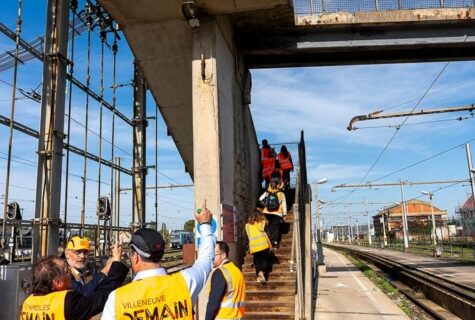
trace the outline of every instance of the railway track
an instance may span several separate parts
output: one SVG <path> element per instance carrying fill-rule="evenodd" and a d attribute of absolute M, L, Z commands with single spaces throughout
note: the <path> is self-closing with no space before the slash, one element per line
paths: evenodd
<path fill-rule="evenodd" d="M 397 288 L 412 301 L 431 316 L 436 319 L 446 319 L 453 318 L 453 314 L 463 319 L 475 319 L 475 288 L 452 281 L 427 271 L 417 268 L 417 266 L 404 264 L 380 255 L 359 250 L 354 248 L 339 246 L 327 245 L 326 246 L 333 249 L 344 251 L 368 263 L 369 267 L 380 273 L 394 283 Z M 434 303 L 441 307 L 439 308 L 434 308 Z M 433 303 L 426 301 L 431 300 Z"/>

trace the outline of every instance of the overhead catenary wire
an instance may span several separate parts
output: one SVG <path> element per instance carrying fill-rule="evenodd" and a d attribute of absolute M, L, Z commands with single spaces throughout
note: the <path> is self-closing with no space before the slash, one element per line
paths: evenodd
<path fill-rule="evenodd" d="M 102 178 L 102 179 L 99 178 L 100 181 L 95 180 L 90 178 L 91 174 L 91 168 L 92 170 L 91 163 L 88 161 L 91 159 L 90 157 L 86 160 L 90 163 L 87 164 L 88 168 L 88 176 L 86 175 L 78 175 L 71 172 L 69 171 L 81 171 L 82 168 L 78 170 L 74 170 L 74 157 L 73 157 L 68 160 L 70 161 L 66 167 L 69 168 L 68 169 L 65 177 L 69 177 L 69 181 L 67 181 L 72 183 L 64 183 L 63 188 L 70 188 L 69 189 L 69 191 L 65 192 L 61 197 L 63 201 L 64 202 L 60 205 L 65 207 L 64 208 L 65 216 L 65 221 L 67 220 L 68 202 L 67 198 L 70 198 L 68 194 L 66 193 L 71 193 L 72 192 L 72 188 L 74 185 L 75 180 L 70 178 L 74 176 L 81 178 L 84 184 L 87 182 L 89 185 L 87 194 L 90 196 L 91 194 L 91 185 L 89 181 L 94 181 L 99 183 L 99 185 L 104 184 L 108 184 L 103 180 L 108 180 L 108 179 L 104 177 L 104 173 L 103 171 Z M 74 125 L 72 122 L 76 122 L 81 125 L 83 124 L 73 118 L 75 113 L 77 117 L 75 106 L 72 107 L 73 110 L 68 112 L 68 115 L 72 115 L 69 120 L 64 119 L 69 123 L 65 123 L 65 127 L 67 127 L 68 133 L 64 137 L 69 139 L 67 140 L 74 141 L 74 134 L 75 130 Z M 70 22 L 70 32 L 72 36 L 70 39 L 68 51 L 74 52 L 73 45 L 74 40 L 71 40 L 77 35 L 81 32 L 72 27 L 76 24 Z M 88 62 L 90 63 L 89 67 L 92 68 L 87 77 L 91 80 L 88 87 L 90 88 L 90 87 L 94 86 L 94 55 L 94 51 L 92 51 L 92 61 Z M 74 53 L 72 53 L 67 57 L 68 61 L 67 66 L 71 68 L 68 72 L 69 77 L 68 79 L 72 78 L 73 71 L 72 68 L 73 67 L 72 63 L 74 63 Z M 90 124 L 89 122 L 89 126 L 90 127 L 82 125 L 89 131 L 89 138 L 88 140 L 89 150 L 91 150 L 91 146 L 93 146 L 91 139 L 92 136 L 91 132 L 95 133 L 91 128 L 93 127 L 91 122 Z M 126 150 L 122 149 L 118 146 L 115 146 L 114 142 L 118 142 L 116 138 L 115 141 L 110 142 L 113 146 L 111 150 L 116 152 L 117 154 L 117 150 L 120 150 L 127 154 L 131 156 L 131 153 L 127 152 Z M 76 56 L 76 60 L 78 60 L 79 54 L 78 56 L 79 43 L 77 38 L 76 40 L 76 47 L 75 52 Z M 71 99 L 71 95 L 77 96 L 78 91 L 74 91 L 70 89 L 68 91 L 69 95 L 68 95 L 70 100 Z M 34 165 L 31 161 L 30 163 L 17 161 L 22 165 L 25 165 L 33 167 L 36 167 L 36 162 Z M 109 142 L 105 137 L 106 131 L 103 130 L 102 135 L 103 136 L 100 140 Z M 99 154 L 99 157 L 106 158 L 105 153 L 104 155 L 105 150 L 102 150 L 102 153 Z M 93 120 L 92 116 L 92 112 L 89 116 L 90 120 L 89 121 Z M 101 92 L 101 99 L 103 100 L 104 96 L 103 92 Z M 16 107 L 17 113 L 19 110 L 19 104 L 17 104 L 17 109 Z M 76 67 L 76 75 L 78 75 L 78 67 Z M 116 104 L 114 104 L 114 110 L 110 110 L 114 112 L 116 108 Z M 12 172 L 16 169 L 12 163 L 13 170 L 12 168 Z M 104 186 L 102 186 L 102 192 L 107 192 L 104 190 Z M 92 95 L 87 99 L 94 98 L 94 95 Z M 17 91 L 20 91 L 21 88 L 16 87 Z M 68 152 L 68 157 L 70 157 L 69 153 L 69 149 L 66 148 Z M 92 47 L 94 50 L 94 43 L 91 43 Z M 104 107 L 107 103 L 105 100 L 104 102 Z M 111 183 L 110 185 L 112 190 L 113 184 Z M 119 86 L 115 85 L 114 87 L 115 89 Z M 106 67 L 108 62 L 106 61 L 105 60 Z M 75 84 L 72 80 L 70 83 Z M 104 86 L 102 83 L 101 87 L 104 88 Z M 112 191 L 111 193 L 111 198 L 113 194 L 113 192 Z M 17 126 L 14 130 L 18 130 Z M 13 180 L 14 176 L 12 173 L 12 178 Z M 24 99 L 22 98 L 17 98 L 17 100 L 20 99 Z M 20 59 L 17 60 L 21 63 Z M 85 95 L 88 95 L 87 91 Z M 17 93 L 17 96 L 19 96 L 19 93 Z M 29 167 L 28 170 L 32 170 Z M 82 198 L 85 199 L 84 195 Z M 107 77 L 104 79 L 107 80 Z M 12 147 L 15 149 L 15 146 Z M 63 158 L 66 160 L 66 157 Z M 117 170 L 116 168 L 112 168 L 114 169 Z M 72 201 L 70 200 L 69 200 L 70 203 Z M 74 22 L 74 18 L 73 16 L 73 20 Z M 19 73 L 19 77 L 20 79 L 20 75 Z M 45 82 L 45 86 L 47 85 Z M 66 197 L 63 199 L 62 197 Z M 86 207 L 88 206 L 84 206 L 82 207 Z M 76 100 L 76 97 L 72 97 L 75 98 Z M 66 138 L 65 141 L 63 142 L 66 142 Z M 104 163 L 101 164 L 105 164 L 105 161 Z M 83 35 L 86 36 L 86 34 Z M 43 52 L 43 50 L 40 51 Z M 75 64 L 78 65 L 78 63 Z M 71 88 L 71 86 L 68 87 Z M 97 93 L 96 96 L 98 96 Z M 18 119 L 18 114 L 17 117 Z M 105 122 L 105 117 L 104 120 Z M 88 200 L 83 200 L 86 201 Z M 64 193 L 64 189 L 63 190 Z"/>
<path fill-rule="evenodd" d="M 465 146 L 465 144 L 475 141 L 475 138 L 473 138 L 455 146 L 448 149 L 446 149 L 426 158 L 418 161 L 402 168 L 385 175 L 378 178 L 374 180 L 372 180 L 372 182 L 376 182 L 388 177 L 405 170 L 418 165 L 425 162 L 435 158 L 458 148 L 461 148 Z"/>
<path fill-rule="evenodd" d="M 193 212 L 193 209 L 191 207 L 187 207 L 176 204 L 176 202 L 167 201 L 165 200 L 160 200 L 163 202 L 174 206 L 174 207 L 186 210 L 190 210 L 190 212 Z M 146 196 L 153 197 L 155 197 L 153 196 L 155 195 L 147 193 L 149 194 L 146 194 Z"/>
<path fill-rule="evenodd" d="M 158 171 L 158 175 L 159 174 L 173 182 L 177 184 L 181 184 L 180 182 L 174 179 L 163 173 Z M 184 189 L 191 191 L 192 193 L 193 191 L 192 189 L 187 187 L 187 188 Z"/>
<path fill-rule="evenodd" d="M 13 163 L 17 163 L 23 165 L 29 166 L 30 167 L 35 168 L 37 167 L 37 163 L 32 161 L 28 161 L 28 162 L 25 160 L 21 161 L 12 159 L 11 162 Z M 69 173 L 70 176 L 79 178 L 84 181 L 84 177 L 78 174 L 73 173 Z M 99 183 L 99 181 L 95 179 L 91 178 L 87 178 L 88 181 Z M 103 181 L 100 183 L 109 186 L 109 183 Z M 8 160 L 6 159 L 8 158 L 0 156 L 0 159 Z M 61 171 L 61 174 L 65 174 L 65 171 Z"/>
<path fill-rule="evenodd" d="M 132 157 L 132 154 L 128 151 L 120 147 L 115 145 L 113 141 L 111 141 L 106 138 L 102 137 L 101 139 L 112 146 L 114 146 L 114 149 L 120 150 L 120 151 L 129 156 Z M 86 126 L 77 120 L 71 117 L 71 121 L 84 128 Z M 90 128 L 87 128 L 88 131 L 94 135 L 98 137 L 99 137 L 99 134 L 97 132 Z M 69 117 L 68 113 L 64 116 Z"/>
<path fill-rule="evenodd" d="M 461 86 L 465 86 L 471 83 L 473 87 L 473 82 L 475 81 L 471 81 L 469 82 L 463 82 L 462 84 L 458 84 L 439 90 L 431 92 L 433 93 L 429 93 L 425 96 L 431 96 L 435 94 L 444 93 L 442 92 L 448 91 Z M 417 97 L 397 104 L 393 106 L 387 107 L 382 109 L 381 112 L 384 112 L 389 110 L 394 109 L 407 104 L 418 101 L 421 97 Z"/>
<path fill-rule="evenodd" d="M 394 133 L 389 140 L 370 167 L 364 175 L 360 180 L 358 184 L 362 183 L 372 171 L 383 155 L 389 147 L 394 139 L 395 139 L 400 130 L 405 124 L 409 118 L 409 115 L 404 118 L 404 119 L 398 129 L 396 129 Z M 419 105 L 444 72 L 447 68 L 451 61 L 447 61 L 434 79 L 424 93 L 418 100 L 411 110 L 411 114 Z M 346 199 L 350 196 L 355 192 L 359 190 L 359 187 L 350 191 L 346 194 L 334 200 L 334 201 L 338 201 Z M 465 36 L 464 42 L 465 42 L 468 36 Z M 457 52 L 455 50 L 454 54 Z"/>
<path fill-rule="evenodd" d="M 184 201 L 183 199 L 179 199 L 172 197 L 161 195 L 159 195 L 158 198 L 163 198 L 179 202 L 179 203 L 192 205 L 193 207 L 194 203 L 191 201 Z M 149 196 L 154 196 L 154 194 L 148 193 L 146 194 Z"/>

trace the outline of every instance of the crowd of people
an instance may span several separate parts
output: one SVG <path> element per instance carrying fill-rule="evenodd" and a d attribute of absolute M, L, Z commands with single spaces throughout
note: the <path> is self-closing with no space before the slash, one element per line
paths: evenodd
<path fill-rule="evenodd" d="M 165 242 L 160 233 L 153 229 L 143 228 L 136 231 L 131 238 L 129 256 L 132 272 L 134 276 L 130 283 L 122 285 L 130 269 L 121 261 L 122 255 L 122 245 L 116 242 L 111 248 L 112 257 L 107 262 L 104 268 L 87 283 L 81 271 L 87 262 L 90 250 L 89 241 L 86 237 L 75 236 L 68 241 L 63 259 L 57 255 L 51 255 L 41 258 L 34 268 L 33 275 L 32 294 L 24 300 L 21 311 L 20 319 L 86 320 L 102 312 L 101 319 L 194 319 L 194 307 L 199 294 L 211 272 L 215 255 L 215 238 L 211 229 L 212 214 L 206 207 L 205 200 L 199 213 L 195 213 L 195 218 L 200 225 L 201 241 L 198 258 L 191 267 L 173 274 L 168 274 L 161 264 L 165 249 Z M 243 310 L 239 309 L 235 310 L 227 305 L 222 314 L 238 319 Z M 246 294 L 243 288 L 242 295 Z"/>
<path fill-rule="evenodd" d="M 86 282 L 82 271 L 85 267 L 90 253 L 90 242 L 86 237 L 74 236 L 67 243 L 63 256 L 51 255 L 41 258 L 34 268 L 31 295 L 26 298 L 22 306 L 20 319 L 86 320 L 100 313 L 103 320 L 122 319 L 194 319 L 194 308 L 200 292 L 203 288 L 214 267 L 209 286 L 209 298 L 206 311 L 206 320 L 221 319 L 244 319 L 246 292 L 244 277 L 239 268 L 229 260 L 229 246 L 224 242 L 216 240 L 211 228 L 212 213 L 206 208 L 206 201 L 203 201 L 202 208 L 197 210 L 195 217 L 200 226 L 201 240 L 197 259 L 191 267 L 169 275 L 161 265 L 165 249 L 165 241 L 158 231 L 146 228 L 139 229 L 133 234 L 130 242 L 128 255 L 133 276 L 132 281 L 123 285 L 130 268 L 122 262 L 122 244 L 116 243 L 111 246 L 111 257 L 104 266 L 90 281 Z M 290 173 L 293 169 L 292 158 L 286 147 L 282 146 L 281 151 L 277 156 L 266 140 L 263 140 L 261 152 L 262 177 L 265 182 L 265 190 L 259 198 L 259 205 L 248 219 L 245 229 L 248 239 L 249 251 L 253 256 L 253 262 L 258 282 L 265 284 L 272 266 L 273 254 L 281 241 L 281 225 L 287 214 L 287 205 L 284 190 L 289 184 Z"/>
<path fill-rule="evenodd" d="M 253 255 L 253 262 L 258 282 L 265 284 L 268 278 L 272 265 L 276 249 L 279 248 L 283 226 L 287 212 L 287 204 L 285 190 L 289 188 L 290 184 L 290 172 L 294 170 L 291 154 L 287 149 L 285 145 L 281 146 L 280 152 L 276 154 L 274 149 L 269 145 L 268 141 L 264 138 L 260 152 L 261 168 L 261 175 L 262 179 L 265 183 L 265 187 L 264 191 L 259 198 L 259 204 L 254 214 L 249 216 L 248 221 L 245 228 L 248 239 L 249 252 Z"/>
<path fill-rule="evenodd" d="M 279 153 L 276 155 L 275 149 L 271 147 L 267 140 L 263 138 L 262 142 L 262 146 L 260 152 L 261 174 L 261 179 L 265 181 L 265 188 L 267 188 L 273 176 L 274 177 L 280 177 L 280 180 L 285 188 L 288 188 L 290 184 L 290 172 L 294 170 L 292 158 L 290 153 L 285 145 L 282 145 Z"/>

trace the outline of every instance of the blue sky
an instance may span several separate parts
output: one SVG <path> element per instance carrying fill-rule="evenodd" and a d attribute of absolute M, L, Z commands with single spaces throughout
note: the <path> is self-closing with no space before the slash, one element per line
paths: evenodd
<path fill-rule="evenodd" d="M 412 109 L 444 67 L 446 68 L 416 109 L 422 109 L 465 105 L 475 102 L 475 62 L 451 62 L 447 66 L 443 63 L 404 64 L 259 70 L 252 70 L 253 81 L 251 109 L 259 140 L 266 138 L 272 143 L 299 141 L 300 130 L 305 130 L 309 181 L 326 177 L 329 182 L 319 186 L 319 198 L 326 201 L 342 200 L 356 202 L 396 202 L 401 200 L 399 188 L 361 189 L 347 196 L 348 188 L 331 192 L 332 186 L 344 183 L 359 183 L 394 133 L 395 128 L 381 128 L 347 131 L 348 122 L 353 116 L 396 106 L 387 112 L 408 111 Z M 395 171 L 475 138 L 475 131 L 473 119 L 462 121 L 448 121 L 406 126 L 402 128 L 364 181 L 374 181 Z M 10 198 L 18 200 L 24 209 L 25 218 L 32 218 L 34 203 L 36 140 L 15 131 L 13 150 L 12 176 Z M 378 182 L 448 180 L 469 179 L 464 148 L 457 148 L 431 160 L 380 180 Z M 180 228 L 185 220 L 193 218 L 193 188 L 159 190 L 159 221 L 174 229 Z M 163 120 L 159 118 L 159 185 L 177 182 L 187 184 L 191 181 L 171 139 L 167 135 Z M 44 13 L 46 1 L 24 1 L 22 35 L 28 42 L 44 34 Z M 71 170 L 68 213 L 70 221 L 78 222 L 81 205 L 82 182 L 83 159 L 71 154 Z M 452 213 L 457 205 L 465 200 L 470 189 L 467 183 L 436 191 L 434 197 L 435 205 Z M 26 90 L 37 87 L 41 81 L 41 64 L 35 59 L 19 67 L 18 86 Z M 15 119 L 36 129 L 39 121 L 39 104 L 27 99 L 18 99 L 16 103 Z M 122 151 L 116 150 L 126 168 L 131 166 L 131 129 L 117 118 L 116 138 Z M 128 84 L 132 78 L 132 56 L 124 40 L 119 42 L 118 67 L 118 84 Z M 7 83 L 13 82 L 12 70 L 0 72 L 0 115 L 9 117 L 11 88 Z M 86 33 L 77 38 L 75 76 L 84 82 L 86 66 Z M 98 139 L 93 132 L 98 132 L 99 103 L 90 100 L 90 129 L 89 152 L 97 153 Z M 93 34 L 91 88 L 99 93 L 100 42 Z M 0 195 L 4 190 L 8 128 L 0 126 Z M 1 3 L 0 21 L 14 30 L 17 1 L 8 0 Z M 132 114 L 132 89 L 127 86 L 117 90 L 118 109 L 130 118 Z M 84 122 L 85 95 L 77 90 L 72 91 L 72 118 L 80 123 Z M 97 181 L 87 181 L 87 223 L 95 222 L 95 200 L 97 196 Z M 322 211 L 325 224 L 329 223 L 331 210 L 335 222 L 346 221 L 348 208 L 341 206 L 324 206 Z M 461 113 L 409 118 L 406 124 L 418 122 L 452 119 L 469 113 Z M 148 164 L 153 164 L 155 148 L 154 125 L 153 120 L 150 124 L 147 140 Z M 71 143 L 83 149 L 84 127 L 74 122 L 72 126 Z M 406 199 L 420 196 L 420 190 L 435 191 L 442 185 L 405 187 Z M 112 53 L 106 48 L 105 61 L 105 87 L 112 85 Z M 122 223 L 130 221 L 131 207 L 130 194 L 122 194 Z M 403 118 L 389 120 L 360 122 L 356 126 L 399 125 Z M 147 221 L 155 215 L 153 191 L 149 190 L 147 198 Z M 104 111 L 104 135 L 109 141 L 111 137 L 111 114 Z M 0 34 L 0 53 L 14 48 L 14 43 Z M 103 167 L 103 190 L 109 190 L 110 169 Z M 97 179 L 97 164 L 88 161 L 88 177 Z M 104 158 L 109 158 L 111 151 L 110 143 L 103 142 Z M 155 113 L 153 100 L 148 96 L 148 116 Z M 122 187 L 131 186 L 130 178 L 122 174 Z M 151 169 L 147 185 L 154 185 L 154 173 Z M 110 102 L 112 89 L 105 89 L 105 97 Z M 364 207 L 354 205 L 352 210 L 359 213 Z M 369 207 L 371 214 L 382 206 Z M 355 218 L 362 222 L 366 219 L 356 213 Z"/>

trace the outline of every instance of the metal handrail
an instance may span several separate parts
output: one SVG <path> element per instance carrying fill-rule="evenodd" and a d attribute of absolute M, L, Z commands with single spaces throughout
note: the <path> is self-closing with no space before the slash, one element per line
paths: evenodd
<path fill-rule="evenodd" d="M 295 270 L 297 279 L 297 303 L 298 307 L 299 319 L 303 319 L 303 314 L 305 299 L 304 301 L 303 278 L 303 262 L 302 251 L 301 249 L 302 245 L 300 227 L 300 209 L 299 202 L 301 197 L 300 193 L 302 189 L 300 183 L 300 169 L 297 169 L 297 179 L 295 197 L 295 201 L 293 205 L 293 212 L 294 218 L 293 222 L 294 226 L 293 232 L 292 251 L 292 261 L 296 261 L 294 266 Z"/>
<path fill-rule="evenodd" d="M 298 146 L 299 166 L 296 170 L 296 175 L 297 179 L 295 193 L 295 199 L 293 207 L 293 216 L 294 214 L 291 259 L 291 271 L 295 270 L 297 279 L 296 300 L 298 311 L 296 315 L 296 319 L 306 319 L 310 320 L 312 304 L 311 296 L 311 291 L 312 285 L 308 286 L 306 282 L 311 281 L 311 277 L 307 277 L 312 274 L 311 265 L 311 256 L 306 253 L 311 252 L 308 247 L 310 244 L 310 239 L 307 239 L 310 235 L 311 216 L 309 210 L 310 206 L 309 187 L 307 183 L 307 175 L 304 136 L 302 131 L 300 141 Z"/>

